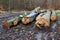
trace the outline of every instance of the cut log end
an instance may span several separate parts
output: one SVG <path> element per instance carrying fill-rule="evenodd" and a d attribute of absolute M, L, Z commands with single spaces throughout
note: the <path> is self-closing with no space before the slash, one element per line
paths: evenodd
<path fill-rule="evenodd" d="M 23 25 L 24 24 L 28 24 L 30 21 L 30 19 L 26 17 L 23 17 L 22 20 Z"/>
<path fill-rule="evenodd" d="M 15 27 L 18 23 L 16 20 L 15 20 L 13 23 Z"/>
<path fill-rule="evenodd" d="M 51 21 L 56 21 L 57 17 L 55 16 L 51 16 Z"/>
<path fill-rule="evenodd" d="M 39 20 L 41 20 L 41 18 L 42 17 L 38 16 L 36 17 L 36 21 Z"/>
<path fill-rule="evenodd" d="M 49 27 L 49 23 L 44 19 L 40 19 L 42 20 L 38 20 L 35 22 L 36 26 L 40 28 L 41 29 L 43 29 L 45 27 Z"/>
<path fill-rule="evenodd" d="M 4 22 L 3 25 L 4 28 L 9 28 L 10 26 L 8 22 Z"/>
<path fill-rule="evenodd" d="M 44 22 L 44 26 L 47 27 L 49 27 L 50 26 L 48 21 L 44 19 L 42 21 Z"/>
<path fill-rule="evenodd" d="M 43 29 L 44 25 L 44 22 L 41 20 L 37 20 L 39 21 L 35 21 L 37 22 L 35 23 L 38 28 Z"/>

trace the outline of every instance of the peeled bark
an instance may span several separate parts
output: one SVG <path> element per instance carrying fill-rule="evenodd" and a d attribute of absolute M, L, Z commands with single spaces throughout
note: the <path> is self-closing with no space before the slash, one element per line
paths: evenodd
<path fill-rule="evenodd" d="M 57 18 L 55 10 L 50 11 L 52 12 L 51 17 L 51 21 L 56 21 Z"/>
<path fill-rule="evenodd" d="M 25 24 L 29 24 L 28 23 L 33 21 L 35 17 L 38 13 L 35 13 L 33 12 L 28 15 L 22 18 L 22 22 Z"/>
<path fill-rule="evenodd" d="M 51 12 L 49 11 L 47 11 L 46 15 L 42 16 L 42 18 L 46 20 L 43 21 L 45 22 L 45 26 L 49 26 L 50 22 L 50 16 Z"/>
<path fill-rule="evenodd" d="M 22 20 L 23 24 L 27 24 L 31 22 L 35 19 L 36 15 L 38 15 L 37 10 L 41 9 L 39 8 L 41 7 L 38 7 L 36 8 L 30 12 L 31 13 L 22 18 Z"/>
<path fill-rule="evenodd" d="M 47 11 L 47 12 L 39 14 L 36 18 L 36 23 L 35 23 L 37 27 L 41 28 L 39 29 L 46 27 L 50 25 L 50 16 L 51 12 L 49 11 Z M 42 16 L 41 17 L 41 15 L 42 15 Z M 38 21 L 39 21 L 39 22 L 38 23 Z M 38 25 L 39 25 L 39 26 L 38 27 Z M 41 26 L 42 25 L 44 26 Z"/>

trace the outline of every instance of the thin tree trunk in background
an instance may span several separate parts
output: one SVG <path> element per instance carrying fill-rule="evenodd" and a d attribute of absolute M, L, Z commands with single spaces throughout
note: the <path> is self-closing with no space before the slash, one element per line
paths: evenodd
<path fill-rule="evenodd" d="M 47 0 L 47 4 L 48 6 L 52 6 L 52 0 Z"/>
<path fill-rule="evenodd" d="M 43 7 L 43 8 L 47 8 L 47 0 L 44 0 Z"/>
<path fill-rule="evenodd" d="M 60 9 L 60 0 L 0 0 L 0 4 L 2 4 L 4 9 L 8 10 L 7 9 L 10 11 L 13 10 L 31 10 L 38 6 L 42 7 L 43 8 L 48 8 L 46 7 L 54 5 L 56 8 L 56 9 Z"/>

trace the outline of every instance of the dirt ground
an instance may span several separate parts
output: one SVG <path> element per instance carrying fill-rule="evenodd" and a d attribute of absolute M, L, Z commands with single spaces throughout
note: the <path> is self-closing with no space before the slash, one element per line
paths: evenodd
<path fill-rule="evenodd" d="M 17 16 L 21 14 L 22 13 L 17 13 L 19 14 L 0 14 L 0 40 L 58 40 L 58 34 L 56 28 L 57 30 L 58 25 L 57 21 L 55 22 L 51 22 L 51 24 L 50 22 L 51 26 L 42 30 L 36 27 L 34 23 L 36 22 L 32 21 L 34 22 L 27 24 L 29 25 L 25 25 L 21 23 L 16 26 L 13 27 L 9 29 L 3 28 L 2 24 L 3 24 L 4 21 L 9 20 L 16 17 Z"/>

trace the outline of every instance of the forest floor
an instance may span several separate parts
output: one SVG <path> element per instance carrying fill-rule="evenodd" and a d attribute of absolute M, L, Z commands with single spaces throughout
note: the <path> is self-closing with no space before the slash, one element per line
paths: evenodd
<path fill-rule="evenodd" d="M 16 26 L 13 27 L 9 29 L 3 28 L 2 23 L 3 25 L 3 22 L 7 21 L 5 20 L 9 20 L 13 18 L 14 18 L 19 15 L 23 13 L 21 12 L 22 13 L 9 14 L 0 14 L 0 40 L 50 40 L 55 39 L 53 40 L 58 40 L 59 35 L 58 37 L 57 33 L 58 35 L 57 30 L 58 25 L 57 21 L 55 22 L 51 22 L 51 24 L 50 22 L 51 26 L 42 30 L 36 27 L 34 23 L 36 22 L 34 20 L 33 22 L 28 24 L 29 25 L 25 25 L 21 23 Z M 58 21 L 60 17 L 58 15 Z"/>

